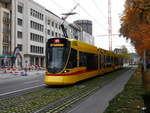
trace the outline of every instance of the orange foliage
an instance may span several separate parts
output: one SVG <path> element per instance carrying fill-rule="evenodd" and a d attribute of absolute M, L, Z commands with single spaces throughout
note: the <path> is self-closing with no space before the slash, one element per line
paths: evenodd
<path fill-rule="evenodd" d="M 150 1 L 148 0 L 126 0 L 125 5 L 124 15 L 121 18 L 121 22 L 122 22 L 120 30 L 121 35 L 122 35 L 128 39 L 129 38 L 130 38 L 137 51 L 138 54 L 142 56 L 143 56 L 143 51 L 145 50 L 149 52 L 150 54 Z"/>

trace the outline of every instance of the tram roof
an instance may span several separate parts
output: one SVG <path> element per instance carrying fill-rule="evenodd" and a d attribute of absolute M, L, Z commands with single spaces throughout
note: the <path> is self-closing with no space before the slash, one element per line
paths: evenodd
<path fill-rule="evenodd" d="M 78 40 L 74 40 L 70 39 L 72 40 L 69 39 L 71 43 L 71 46 L 74 48 L 78 49 L 79 51 L 91 53 L 97 53 L 98 52 L 98 48 L 97 47 L 90 44 L 88 44 L 84 42 Z"/>

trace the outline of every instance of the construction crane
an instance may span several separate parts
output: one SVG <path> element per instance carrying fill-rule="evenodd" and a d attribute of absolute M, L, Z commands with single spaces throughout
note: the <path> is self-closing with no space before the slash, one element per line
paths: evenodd
<path fill-rule="evenodd" d="M 112 51 L 112 23 L 111 10 L 111 0 L 108 0 L 108 32 L 109 46 L 109 50 Z"/>

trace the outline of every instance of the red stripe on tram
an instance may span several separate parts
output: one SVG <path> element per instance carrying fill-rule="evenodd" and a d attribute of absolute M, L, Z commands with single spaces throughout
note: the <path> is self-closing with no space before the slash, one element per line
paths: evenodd
<path fill-rule="evenodd" d="M 61 74 L 46 74 L 46 76 L 67 76 L 79 74 L 90 72 L 97 71 L 95 70 L 86 70 L 84 71 L 79 71 L 71 73 Z"/>

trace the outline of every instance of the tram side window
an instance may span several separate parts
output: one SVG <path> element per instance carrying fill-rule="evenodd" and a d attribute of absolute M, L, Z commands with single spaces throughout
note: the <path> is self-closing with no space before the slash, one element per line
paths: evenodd
<path fill-rule="evenodd" d="M 101 54 L 101 68 L 105 68 L 105 55 L 103 54 Z"/>
<path fill-rule="evenodd" d="M 97 69 L 98 67 L 98 55 L 92 54 L 87 53 L 86 55 L 87 59 L 87 69 L 89 70 L 93 69 Z"/>
<path fill-rule="evenodd" d="M 119 58 L 115 57 L 115 65 L 118 65 L 118 59 Z"/>
<path fill-rule="evenodd" d="M 106 55 L 104 55 L 104 68 L 106 68 Z"/>
<path fill-rule="evenodd" d="M 122 64 L 121 63 L 121 59 L 119 57 L 118 59 L 118 65 Z"/>
<path fill-rule="evenodd" d="M 67 66 L 67 68 L 73 68 L 77 67 L 77 51 L 75 49 L 71 49 L 71 51 L 69 59 Z"/>
<path fill-rule="evenodd" d="M 106 56 L 106 67 L 109 67 L 109 56 Z"/>
<path fill-rule="evenodd" d="M 114 57 L 112 55 L 111 59 L 111 63 L 113 66 L 114 62 Z"/>
<path fill-rule="evenodd" d="M 80 57 L 79 66 L 86 66 L 87 65 L 87 61 L 86 54 L 82 52 L 80 52 Z"/>
<path fill-rule="evenodd" d="M 106 65 L 107 67 L 111 67 L 113 62 L 112 57 L 113 56 L 106 56 Z"/>
<path fill-rule="evenodd" d="M 119 65 L 123 65 L 123 59 L 121 58 L 119 58 Z"/>
<path fill-rule="evenodd" d="M 109 61 L 110 59 L 109 66 L 110 68 L 112 64 L 111 57 L 111 56 L 109 56 Z"/>
<path fill-rule="evenodd" d="M 121 58 L 121 64 L 123 67 L 123 58 Z"/>
<path fill-rule="evenodd" d="M 112 65 L 112 56 L 110 56 L 110 62 L 109 67 L 113 66 Z"/>
<path fill-rule="evenodd" d="M 114 63 L 116 66 L 117 62 L 116 57 L 114 57 Z"/>
<path fill-rule="evenodd" d="M 102 68 L 101 63 L 101 54 L 98 56 L 100 56 L 99 65 L 100 70 Z"/>

